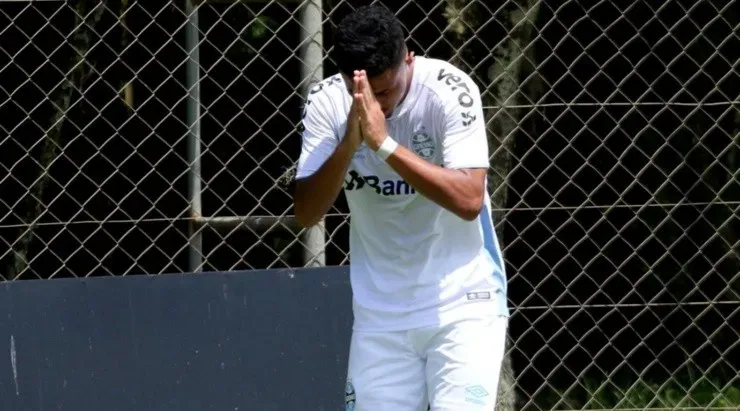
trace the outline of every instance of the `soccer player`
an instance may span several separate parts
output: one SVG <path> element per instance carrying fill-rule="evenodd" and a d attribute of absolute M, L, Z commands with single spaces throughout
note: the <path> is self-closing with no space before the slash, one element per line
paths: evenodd
<path fill-rule="evenodd" d="M 485 178 L 489 162 L 485 125 L 479 89 L 469 76 L 445 61 L 415 55 L 407 49 L 401 24 L 390 11 L 381 6 L 365 6 L 345 17 L 336 28 L 333 56 L 340 72 L 319 82 L 307 95 L 302 123 L 302 148 L 296 171 L 295 214 L 301 226 L 313 226 L 324 216 L 343 188 L 350 208 L 350 266 L 354 319 L 345 396 L 348 411 L 424 411 L 430 406 L 433 411 L 494 410 L 508 319 L 506 277 L 500 249 L 492 224 Z"/>

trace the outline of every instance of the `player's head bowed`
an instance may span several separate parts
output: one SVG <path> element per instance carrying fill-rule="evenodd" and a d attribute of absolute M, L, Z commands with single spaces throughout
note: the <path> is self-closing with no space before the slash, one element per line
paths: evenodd
<path fill-rule="evenodd" d="M 402 99 L 406 92 L 410 83 L 413 64 L 413 53 L 408 52 L 403 28 L 400 22 L 392 12 L 382 5 L 362 6 L 345 17 L 339 23 L 334 34 L 334 44 L 331 56 L 345 79 L 349 90 L 353 83 L 352 78 L 355 70 L 365 70 L 372 90 L 383 111 L 389 115 Z"/>

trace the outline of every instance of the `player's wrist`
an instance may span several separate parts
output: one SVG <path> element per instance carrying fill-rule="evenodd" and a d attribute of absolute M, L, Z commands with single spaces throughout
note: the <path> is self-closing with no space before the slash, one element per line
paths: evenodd
<path fill-rule="evenodd" d="M 381 144 L 375 149 L 375 153 L 382 159 L 386 161 L 389 156 L 395 151 L 399 144 L 388 134 L 383 140 L 382 138 Z"/>
<path fill-rule="evenodd" d="M 358 150 L 362 142 L 362 138 L 351 134 L 348 131 L 340 143 L 340 145 L 344 145 L 349 151 L 353 152 Z"/>

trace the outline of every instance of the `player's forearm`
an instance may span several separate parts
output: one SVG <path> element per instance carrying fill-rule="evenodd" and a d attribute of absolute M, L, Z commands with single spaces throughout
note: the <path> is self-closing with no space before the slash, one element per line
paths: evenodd
<path fill-rule="evenodd" d="M 355 150 L 348 142 L 342 141 L 334 152 L 314 174 L 307 178 L 297 181 L 294 197 L 295 215 L 298 224 L 303 227 L 309 227 L 315 225 L 326 213 L 335 201 L 344 183 L 344 177 L 348 168 Z"/>
<path fill-rule="evenodd" d="M 387 162 L 405 181 L 421 194 L 465 220 L 471 221 L 478 216 L 482 207 L 485 187 L 467 171 L 455 169 L 447 169 L 428 162 L 404 147 L 399 145 L 392 154 L 388 157 Z"/>

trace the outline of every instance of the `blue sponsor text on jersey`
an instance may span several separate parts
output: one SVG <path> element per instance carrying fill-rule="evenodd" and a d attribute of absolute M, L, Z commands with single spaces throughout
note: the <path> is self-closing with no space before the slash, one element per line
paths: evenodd
<path fill-rule="evenodd" d="M 406 195 L 411 195 L 416 193 L 414 189 L 404 180 L 380 180 L 379 176 L 373 175 L 363 176 L 354 170 L 349 170 L 349 180 L 345 179 L 344 189 L 348 191 L 359 190 L 364 188 L 373 189 L 377 194 L 385 196 Z"/>

